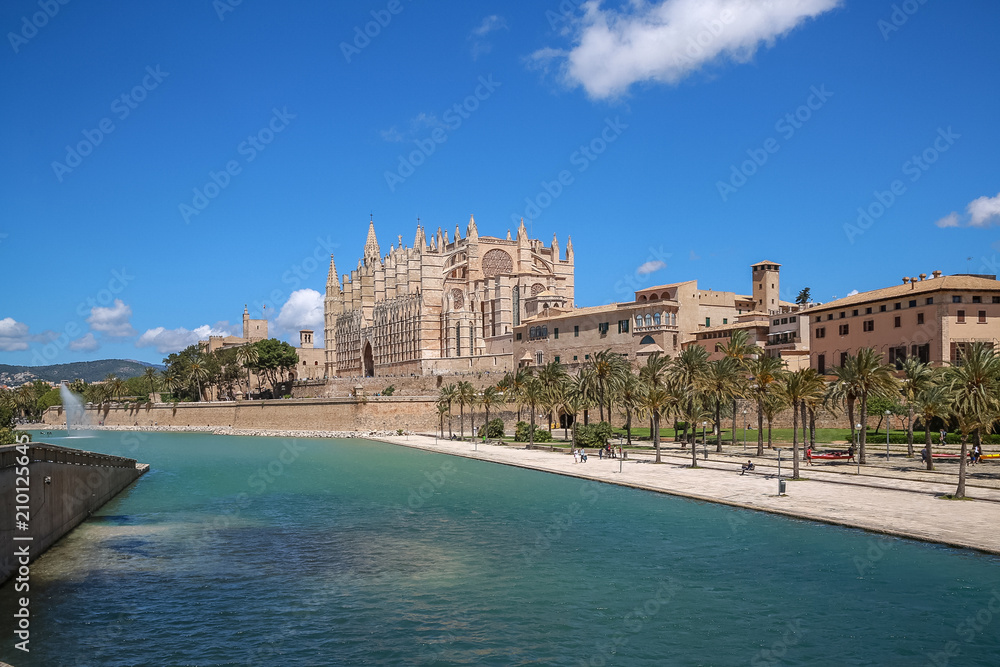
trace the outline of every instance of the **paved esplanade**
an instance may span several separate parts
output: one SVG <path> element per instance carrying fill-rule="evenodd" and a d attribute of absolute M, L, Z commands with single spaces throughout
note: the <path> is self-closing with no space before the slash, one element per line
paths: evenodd
<path fill-rule="evenodd" d="M 1000 532 L 994 530 L 1000 520 L 1000 489 L 969 487 L 966 493 L 977 500 L 951 501 L 937 497 L 955 491 L 954 474 L 943 481 L 933 481 L 829 472 L 802 464 L 801 475 L 809 479 L 787 482 L 786 495 L 778 496 L 778 485 L 772 460 L 763 467 L 760 458 L 752 457 L 758 465 L 758 473 L 740 476 L 739 458 L 699 460 L 699 469 L 690 468 L 690 454 L 683 458 L 672 453 L 663 457 L 664 464 L 652 465 L 648 456 L 624 460 L 620 474 L 618 459 L 599 459 L 595 450 L 590 450 L 587 463 L 576 463 L 567 452 L 554 452 L 493 445 L 441 440 L 422 435 L 379 437 L 382 441 L 443 453 L 628 486 L 680 496 L 869 530 L 874 532 L 1000 553 Z M 783 479 L 791 474 L 791 461 L 782 463 Z"/>

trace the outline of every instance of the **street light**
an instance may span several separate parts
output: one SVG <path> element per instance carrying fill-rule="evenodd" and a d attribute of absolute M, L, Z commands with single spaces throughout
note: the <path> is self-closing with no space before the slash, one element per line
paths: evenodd
<path fill-rule="evenodd" d="M 858 451 L 859 447 L 859 440 L 861 425 L 859 422 L 855 427 L 855 446 L 857 470 L 857 474 L 860 474 L 860 455 Z"/>
<path fill-rule="evenodd" d="M 886 422 L 886 458 L 887 464 L 889 461 L 889 420 L 891 412 L 890 410 L 885 410 Z"/>
<path fill-rule="evenodd" d="M 704 451 L 703 455 L 706 460 L 708 458 L 707 441 L 706 433 L 707 425 L 707 421 L 703 421 L 703 447 Z"/>

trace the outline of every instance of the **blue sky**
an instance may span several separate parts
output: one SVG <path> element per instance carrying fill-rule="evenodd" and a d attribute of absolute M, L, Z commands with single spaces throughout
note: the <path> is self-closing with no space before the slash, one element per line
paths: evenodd
<path fill-rule="evenodd" d="M 427 229 L 463 227 L 474 213 L 481 234 L 503 235 L 522 214 L 535 237 L 575 243 L 578 306 L 628 300 L 636 288 L 696 278 L 702 288 L 748 291 L 750 264 L 764 258 L 782 263 L 783 299 L 807 285 L 821 302 L 890 284 L 919 273 L 997 272 L 1000 213 L 1000 39 L 1000 3 L 990 1 L 754 0 L 650 0 L 646 2 L 282 2 L 211 0 L 104 5 L 64 0 L 10 0 L 0 10 L 0 75 L 6 93 L 0 105 L 1 256 L 7 278 L 0 299 L 0 363 L 39 364 L 117 357 L 156 361 L 210 331 L 238 331 L 244 303 L 259 317 L 264 304 L 273 332 L 295 343 L 297 328 L 322 329 L 320 298 L 331 251 L 342 274 L 357 265 L 372 212 L 383 252 L 399 237 L 412 246 L 418 216 Z"/>

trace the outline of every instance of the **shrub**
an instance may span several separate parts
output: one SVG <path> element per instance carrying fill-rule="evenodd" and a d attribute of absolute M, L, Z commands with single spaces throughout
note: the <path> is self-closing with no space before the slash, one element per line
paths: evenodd
<path fill-rule="evenodd" d="M 607 444 L 613 433 L 613 428 L 609 422 L 604 421 L 594 425 L 578 426 L 576 438 L 577 444 L 587 447 L 603 447 Z"/>
<path fill-rule="evenodd" d="M 400 428 L 398 430 L 397 428 L 396 434 L 400 436 L 404 435 L 404 429 Z"/>
<path fill-rule="evenodd" d="M 498 418 L 493 418 L 485 425 L 481 426 L 478 430 L 479 437 L 494 438 L 500 438 L 504 436 L 504 424 L 502 419 Z"/>
<path fill-rule="evenodd" d="M 390 385 L 388 386 L 382 390 L 381 394 L 384 396 L 392 396 L 394 393 L 395 389 L 394 385 Z"/>
<path fill-rule="evenodd" d="M 531 427 L 527 422 L 519 421 L 516 426 L 514 440 L 518 442 L 530 442 Z M 540 429 L 537 424 L 534 428 L 534 442 L 549 442 L 551 437 L 547 430 Z"/>

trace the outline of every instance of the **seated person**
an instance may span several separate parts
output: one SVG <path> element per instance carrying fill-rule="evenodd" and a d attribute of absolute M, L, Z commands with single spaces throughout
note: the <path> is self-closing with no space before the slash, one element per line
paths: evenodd
<path fill-rule="evenodd" d="M 741 476 L 748 471 L 753 471 L 755 467 L 753 463 L 749 459 L 746 464 L 741 465 Z"/>

